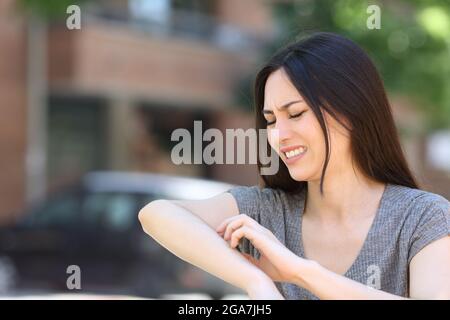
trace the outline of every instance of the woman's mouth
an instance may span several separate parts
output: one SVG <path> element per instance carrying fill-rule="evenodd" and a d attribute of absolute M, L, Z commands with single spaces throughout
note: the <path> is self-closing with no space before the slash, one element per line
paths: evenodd
<path fill-rule="evenodd" d="M 293 147 L 285 148 L 281 149 L 281 150 L 284 155 L 286 164 L 291 164 L 298 160 L 306 153 L 307 149 L 307 147 L 303 146 L 298 146 L 298 147 L 291 148 Z"/>

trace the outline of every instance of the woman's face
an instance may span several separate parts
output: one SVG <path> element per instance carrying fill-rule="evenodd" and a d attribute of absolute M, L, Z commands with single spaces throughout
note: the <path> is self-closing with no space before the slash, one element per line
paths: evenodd
<path fill-rule="evenodd" d="M 323 132 L 315 115 L 291 82 L 283 69 L 279 69 L 271 74 L 266 81 L 263 114 L 267 122 L 268 138 L 269 143 L 286 165 L 292 178 L 297 181 L 309 181 L 320 180 L 322 171 L 325 161 L 326 150 Z M 345 129 L 333 118 L 324 112 L 325 121 L 329 131 L 329 141 L 331 149 L 329 163 L 327 169 L 327 175 L 337 172 L 350 163 L 350 139 Z"/>

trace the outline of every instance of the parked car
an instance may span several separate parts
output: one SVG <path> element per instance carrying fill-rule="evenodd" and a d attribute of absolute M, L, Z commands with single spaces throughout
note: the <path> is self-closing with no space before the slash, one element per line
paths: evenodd
<path fill-rule="evenodd" d="M 137 217 L 139 209 L 154 199 L 199 199 L 206 198 L 227 190 L 231 185 L 207 180 L 154 174 L 110 172 L 92 172 L 83 177 L 78 183 L 51 197 L 43 203 L 27 211 L 16 226 L 0 229 L 0 280 L 4 290 L 36 290 L 48 292 L 68 291 L 67 282 L 73 272 L 67 267 L 74 265 L 80 268 L 81 292 L 116 294 L 123 294 L 155 298 L 165 294 L 189 292 L 207 293 L 214 298 L 219 298 L 226 294 L 232 294 L 239 291 L 221 280 L 183 261 L 165 249 L 143 232 Z"/>

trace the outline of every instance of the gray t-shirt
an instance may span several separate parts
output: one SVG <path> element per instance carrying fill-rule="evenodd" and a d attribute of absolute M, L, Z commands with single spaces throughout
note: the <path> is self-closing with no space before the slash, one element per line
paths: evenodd
<path fill-rule="evenodd" d="M 392 294 L 409 297 L 409 288 L 408 272 L 411 259 L 424 247 L 434 241 L 450 234 L 450 202 L 440 195 L 425 191 L 392 184 L 387 184 L 382 196 L 378 209 L 362 248 L 354 262 L 344 275 L 346 277 Z M 307 190 L 292 194 L 279 189 L 239 186 L 228 190 L 236 199 L 240 214 L 246 214 L 271 231 L 287 248 L 300 257 L 304 257 L 301 233 L 302 218 Z M 286 299 L 319 299 L 305 289 L 290 283 L 275 283 Z M 243 238 L 239 246 L 239 250 L 259 259 L 259 253 L 248 240 Z"/>

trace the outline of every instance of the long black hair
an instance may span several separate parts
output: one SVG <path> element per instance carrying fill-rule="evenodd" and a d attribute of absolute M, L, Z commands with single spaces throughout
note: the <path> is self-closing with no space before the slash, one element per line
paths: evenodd
<path fill-rule="evenodd" d="M 328 129 L 322 112 L 327 112 L 350 132 L 351 153 L 354 161 L 363 174 L 375 181 L 401 185 L 413 188 L 419 188 L 410 170 L 403 153 L 383 83 L 373 63 L 364 50 L 350 40 L 337 34 L 320 32 L 292 43 L 278 51 L 261 69 L 256 76 L 254 90 L 257 129 L 266 129 L 266 121 L 263 114 L 265 84 L 270 74 L 280 69 L 284 70 L 295 87 L 315 114 L 325 137 L 326 151 L 325 163 L 322 170 L 320 189 L 323 194 L 323 185 L 330 154 L 330 146 L 327 133 Z M 291 177 L 285 163 L 280 159 L 278 172 L 273 175 L 261 175 L 262 187 L 280 188 L 286 191 L 298 191 L 306 186 L 306 181 L 296 181 Z M 339 117 L 346 119 L 350 126 L 349 128 Z M 258 157 L 258 168 L 260 173 L 262 165 Z"/>

